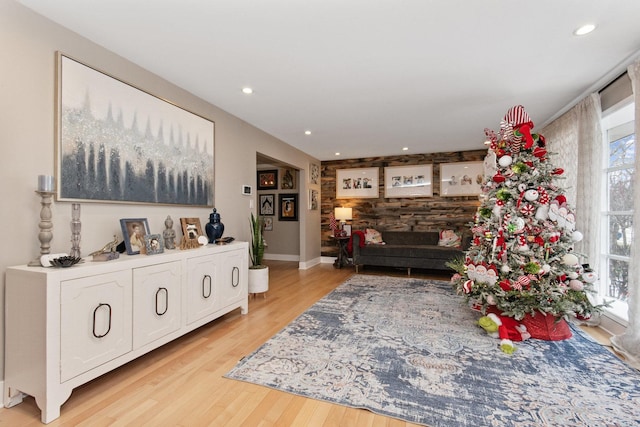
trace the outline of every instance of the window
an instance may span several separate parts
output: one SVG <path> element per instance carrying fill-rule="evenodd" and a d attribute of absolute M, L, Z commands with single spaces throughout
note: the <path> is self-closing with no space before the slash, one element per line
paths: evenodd
<path fill-rule="evenodd" d="M 633 240 L 633 191 L 635 151 L 636 147 L 634 129 L 634 104 L 630 99 L 603 113 L 604 151 L 605 155 L 604 176 L 605 181 L 603 203 L 602 244 L 601 249 L 602 259 L 600 275 L 599 296 L 612 301 L 611 307 L 607 309 L 607 314 L 624 324 L 628 323 L 628 280 L 631 244 Z"/>

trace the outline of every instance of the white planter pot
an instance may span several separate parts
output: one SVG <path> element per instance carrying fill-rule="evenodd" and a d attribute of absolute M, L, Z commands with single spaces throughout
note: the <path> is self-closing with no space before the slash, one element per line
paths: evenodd
<path fill-rule="evenodd" d="M 267 292 L 269 288 L 269 267 L 263 268 L 249 268 L 248 281 L 248 294 L 262 293 Z"/>

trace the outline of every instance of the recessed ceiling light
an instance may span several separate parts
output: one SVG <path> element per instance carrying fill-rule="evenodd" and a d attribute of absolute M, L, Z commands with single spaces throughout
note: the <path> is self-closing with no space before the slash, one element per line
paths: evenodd
<path fill-rule="evenodd" d="M 307 130 L 303 133 L 305 133 L 305 135 L 311 135 L 311 131 L 309 130 Z"/>
<path fill-rule="evenodd" d="M 586 24 L 574 30 L 574 35 L 579 36 L 585 35 L 595 30 L 596 26 L 597 25 L 591 24 Z"/>
<path fill-rule="evenodd" d="M 244 87 L 242 90 L 243 93 L 246 94 L 251 94 L 253 93 L 253 89 L 249 87 Z"/>
<path fill-rule="evenodd" d="M 402 150 L 404 151 L 408 151 L 409 148 L 407 147 L 403 147 Z"/>
<path fill-rule="evenodd" d="M 336 152 L 335 154 L 336 156 L 340 156 L 340 152 Z"/>

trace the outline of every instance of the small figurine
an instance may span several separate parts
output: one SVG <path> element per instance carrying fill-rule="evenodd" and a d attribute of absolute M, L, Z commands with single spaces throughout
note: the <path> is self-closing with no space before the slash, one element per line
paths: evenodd
<path fill-rule="evenodd" d="M 175 241 L 176 233 L 173 229 L 173 219 L 168 215 L 164 223 L 166 228 L 163 232 L 163 236 L 165 247 L 165 249 L 176 249 Z"/>
<path fill-rule="evenodd" d="M 114 240 L 108 243 L 100 249 L 90 254 L 93 258 L 93 261 L 107 261 L 119 258 L 119 254 L 116 250 L 118 243 L 118 239 L 116 235 L 114 235 Z"/>

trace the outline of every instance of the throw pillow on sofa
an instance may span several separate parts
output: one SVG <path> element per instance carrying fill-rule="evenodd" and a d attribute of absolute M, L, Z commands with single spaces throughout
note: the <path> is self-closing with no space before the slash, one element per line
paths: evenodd
<path fill-rule="evenodd" d="M 438 246 L 453 247 L 457 248 L 461 247 L 462 240 L 460 235 L 453 230 L 442 230 L 439 235 Z"/>
<path fill-rule="evenodd" d="M 374 229 L 368 229 L 368 227 L 365 231 L 365 243 L 368 244 L 384 244 L 381 233 Z"/>

